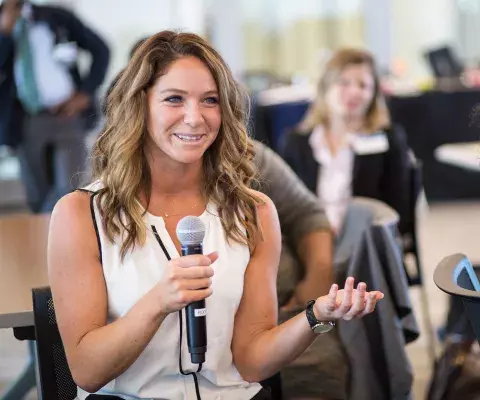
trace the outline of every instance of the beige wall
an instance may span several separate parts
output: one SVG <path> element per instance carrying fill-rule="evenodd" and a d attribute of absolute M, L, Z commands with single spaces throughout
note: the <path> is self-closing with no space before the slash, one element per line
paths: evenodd
<path fill-rule="evenodd" d="M 274 71 L 277 57 L 276 44 L 275 36 L 271 33 L 267 32 L 260 23 L 253 21 L 244 21 L 242 25 L 242 31 L 245 62 L 245 69 L 252 71 L 263 70 Z"/>
<path fill-rule="evenodd" d="M 364 29 L 362 16 L 350 16 L 345 18 L 303 18 L 288 24 L 275 31 L 267 31 L 260 21 L 245 21 L 242 27 L 244 41 L 245 67 L 248 70 L 266 69 L 281 76 L 290 78 L 293 74 L 302 75 L 314 80 L 319 76 L 320 51 L 327 49 L 336 49 L 343 46 L 364 47 Z"/>
<path fill-rule="evenodd" d="M 403 60 L 407 67 L 407 76 L 414 81 L 431 75 L 431 72 L 423 57 L 425 50 L 431 47 L 446 44 L 451 44 L 455 47 L 457 40 L 456 28 L 455 24 L 457 15 L 455 0 L 390 0 L 392 6 L 391 11 L 391 25 L 392 29 L 391 42 L 391 57 Z"/>
<path fill-rule="evenodd" d="M 338 5 L 346 4 L 348 0 L 322 0 L 312 1 L 288 0 L 307 4 L 311 15 L 306 12 L 286 18 L 292 10 L 285 11 L 280 19 L 273 8 L 269 13 L 256 11 L 258 20 L 248 20 L 243 24 L 244 48 L 247 69 L 253 69 L 260 66 L 269 68 L 278 74 L 290 76 L 296 73 L 315 78 L 318 73 L 318 52 L 323 48 L 333 49 L 343 46 L 353 46 L 366 47 L 379 53 L 382 68 L 390 66 L 399 59 L 407 67 L 405 79 L 414 83 L 432 75 L 422 54 L 429 48 L 444 44 L 450 44 L 456 49 L 460 51 L 457 0 L 379 0 L 381 7 L 372 0 L 361 0 L 357 9 L 353 8 L 344 13 L 338 9 L 334 12 L 326 11 L 317 5 L 329 1 Z M 267 60 L 262 58 L 264 54 L 268 56 Z M 285 5 L 287 1 L 278 0 Z M 266 25 L 270 27 L 268 32 Z"/>

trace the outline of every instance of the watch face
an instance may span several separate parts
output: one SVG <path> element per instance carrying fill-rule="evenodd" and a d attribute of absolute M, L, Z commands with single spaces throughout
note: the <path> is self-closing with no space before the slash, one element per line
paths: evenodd
<path fill-rule="evenodd" d="M 323 324 L 318 324 L 313 327 L 313 329 L 314 333 L 319 334 L 326 333 L 332 330 L 334 326 L 332 324 L 328 323 L 321 323 Z"/>

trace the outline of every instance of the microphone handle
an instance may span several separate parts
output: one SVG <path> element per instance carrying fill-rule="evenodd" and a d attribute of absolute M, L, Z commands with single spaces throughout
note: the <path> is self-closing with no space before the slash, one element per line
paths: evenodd
<path fill-rule="evenodd" d="M 187 305 L 186 310 L 186 317 L 187 339 L 188 347 L 191 358 L 191 362 L 194 364 L 200 364 L 205 362 L 205 354 L 207 350 L 206 312 L 205 300 L 200 300 Z M 203 249 L 201 244 L 197 245 L 182 245 L 182 256 L 197 254 L 203 254 Z"/>

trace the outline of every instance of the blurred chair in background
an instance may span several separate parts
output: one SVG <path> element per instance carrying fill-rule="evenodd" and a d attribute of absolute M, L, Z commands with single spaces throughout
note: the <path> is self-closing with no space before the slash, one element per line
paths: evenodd
<path fill-rule="evenodd" d="M 404 231 L 402 237 L 402 242 L 404 262 L 408 284 L 411 288 L 418 286 L 420 290 L 420 299 L 422 311 L 423 324 L 426 330 L 427 340 L 427 349 L 431 364 L 434 365 L 436 357 L 435 348 L 435 337 L 434 328 L 430 316 L 428 297 L 423 275 L 423 268 L 420 255 L 420 246 L 418 238 L 418 221 L 417 210 L 419 201 L 423 191 L 422 172 L 422 165 L 421 161 L 417 159 L 411 150 L 409 156 L 409 212 L 404 219 Z"/>
<path fill-rule="evenodd" d="M 463 254 L 453 254 L 443 259 L 436 267 L 433 278 L 439 289 L 450 295 L 457 305 L 456 312 L 460 314 L 455 316 L 455 321 L 449 321 L 452 325 L 444 343 L 444 349 L 435 366 L 430 385 L 427 400 L 449 400 L 460 399 L 475 400 L 480 397 L 480 349 L 478 343 L 480 339 L 480 284 L 478 276 L 478 269 L 473 267 L 469 259 Z"/>
<path fill-rule="evenodd" d="M 469 259 L 464 254 L 454 254 L 443 259 L 436 268 L 434 274 L 434 282 L 441 290 L 448 294 L 461 300 L 464 306 L 466 314 L 472 326 L 476 339 L 480 342 L 480 284 L 477 269 L 473 267 Z"/>
<path fill-rule="evenodd" d="M 444 46 L 438 48 L 432 49 L 426 52 L 424 56 L 427 60 L 436 79 L 436 88 L 442 90 L 457 90 L 465 87 L 461 80 L 461 77 L 464 71 L 464 67 L 460 61 L 456 56 L 451 46 Z"/>

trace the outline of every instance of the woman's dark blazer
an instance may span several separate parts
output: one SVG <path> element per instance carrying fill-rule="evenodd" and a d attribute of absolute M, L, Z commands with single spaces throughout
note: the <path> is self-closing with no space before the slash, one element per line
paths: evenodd
<path fill-rule="evenodd" d="M 352 195 L 373 198 L 384 202 L 396 210 L 400 216 L 399 230 L 404 234 L 407 228 L 404 223 L 409 220 L 409 168 L 410 162 L 405 132 L 398 126 L 382 130 L 388 139 L 389 149 L 385 152 L 370 154 L 355 154 L 352 178 Z M 311 132 L 303 133 L 296 131 L 291 131 L 286 135 L 280 152 L 282 156 L 312 192 L 317 194 L 318 175 L 321 167 L 314 158 L 313 152 L 309 143 Z"/>

